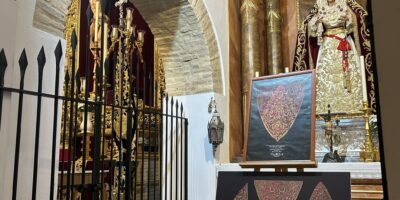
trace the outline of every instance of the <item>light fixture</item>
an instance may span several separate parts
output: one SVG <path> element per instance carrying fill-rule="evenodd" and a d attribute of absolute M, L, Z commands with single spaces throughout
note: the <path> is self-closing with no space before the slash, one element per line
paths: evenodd
<path fill-rule="evenodd" d="M 216 107 L 215 99 L 211 98 L 211 100 L 209 104 L 208 112 L 213 114 L 208 124 L 208 131 L 209 143 L 212 144 L 213 148 L 213 150 L 215 153 L 217 146 L 223 142 L 224 128 L 224 124 L 220 117 L 220 115 L 217 110 Z"/>

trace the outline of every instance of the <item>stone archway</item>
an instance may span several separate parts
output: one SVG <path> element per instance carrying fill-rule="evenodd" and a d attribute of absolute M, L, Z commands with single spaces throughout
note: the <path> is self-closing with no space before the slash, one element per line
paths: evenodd
<path fill-rule="evenodd" d="M 204 5 L 203 0 L 130 0 L 139 10 L 141 14 L 149 25 L 154 35 L 157 46 L 164 65 L 166 82 L 166 91 L 171 95 L 179 96 L 207 92 L 215 92 L 222 93 L 223 89 L 220 56 L 216 38 L 208 13 Z M 37 28 L 56 35 L 62 37 L 65 24 L 65 18 L 68 6 L 72 0 L 37 0 L 33 24 Z"/>

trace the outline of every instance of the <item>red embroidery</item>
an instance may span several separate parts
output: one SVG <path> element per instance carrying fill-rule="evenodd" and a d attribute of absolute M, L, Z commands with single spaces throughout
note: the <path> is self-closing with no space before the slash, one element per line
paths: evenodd
<path fill-rule="evenodd" d="M 332 199 L 327 189 L 323 183 L 321 182 L 319 182 L 315 188 L 310 198 L 310 200 L 332 200 Z"/>
<path fill-rule="evenodd" d="M 255 180 L 254 183 L 257 193 L 259 199 L 262 200 L 296 200 L 299 194 L 303 184 L 303 181 L 282 181 L 262 180 Z"/>
<path fill-rule="evenodd" d="M 248 200 L 248 183 L 246 183 L 244 187 L 243 185 L 243 187 L 237 194 L 234 199 L 235 200 Z"/>
<path fill-rule="evenodd" d="M 299 113 L 304 97 L 303 89 L 304 87 L 303 83 L 298 82 L 288 85 L 285 87 L 281 85 L 277 87 L 272 91 L 267 88 L 260 88 L 260 92 L 257 97 L 257 104 L 260 116 L 265 127 L 267 131 L 277 142 L 285 136 L 294 123 Z"/>

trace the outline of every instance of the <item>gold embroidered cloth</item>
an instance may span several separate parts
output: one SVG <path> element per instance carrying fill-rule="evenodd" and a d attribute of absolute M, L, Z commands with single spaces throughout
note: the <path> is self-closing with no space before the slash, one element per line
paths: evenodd
<path fill-rule="evenodd" d="M 284 137 L 292 126 L 296 119 L 299 113 L 304 97 L 304 84 L 300 82 L 296 82 L 289 85 L 285 87 L 281 85 L 277 86 L 272 92 L 265 88 L 260 88 L 260 93 L 257 97 L 257 104 L 259 112 L 261 118 L 265 128 L 272 138 L 274 138 L 277 142 Z"/>

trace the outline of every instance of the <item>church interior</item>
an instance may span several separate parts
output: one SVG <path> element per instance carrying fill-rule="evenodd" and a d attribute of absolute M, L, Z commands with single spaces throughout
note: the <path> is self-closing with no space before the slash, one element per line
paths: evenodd
<path fill-rule="evenodd" d="M 2 0 L 0 5 L 0 129 L 0 199 L 65 199 L 69 200 L 94 199 L 231 200 L 330 199 L 400 199 L 400 175 L 397 148 L 400 137 L 397 133 L 398 95 L 397 37 L 400 32 L 392 21 L 399 18 L 398 3 L 364 0 Z"/>

